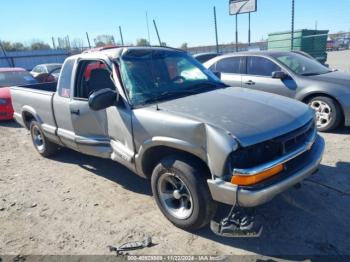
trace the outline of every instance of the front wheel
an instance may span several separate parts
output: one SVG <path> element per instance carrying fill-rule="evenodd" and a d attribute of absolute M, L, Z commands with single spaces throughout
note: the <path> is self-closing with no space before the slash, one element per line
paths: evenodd
<path fill-rule="evenodd" d="M 337 102 L 333 99 L 328 97 L 321 96 L 312 98 L 309 102 L 309 106 L 315 110 L 316 115 L 316 119 L 317 129 L 322 132 L 324 132 L 331 131 L 335 129 L 340 125 L 342 118 L 342 112 L 340 107 Z"/>
<path fill-rule="evenodd" d="M 216 203 L 212 200 L 211 195 L 206 182 L 206 175 L 208 174 L 203 173 L 203 169 L 192 160 L 187 159 L 180 156 L 172 156 L 162 159 L 155 168 L 153 172 L 151 181 L 153 194 L 157 204 L 161 211 L 175 226 L 187 230 L 195 230 L 208 225 L 210 221 L 215 214 L 216 208 Z"/>
<path fill-rule="evenodd" d="M 58 146 L 47 139 L 44 134 L 38 122 L 34 121 L 32 121 L 30 125 L 30 131 L 33 144 L 36 149 L 39 153 L 41 155 L 45 157 L 49 157 L 55 154 L 58 150 Z"/>

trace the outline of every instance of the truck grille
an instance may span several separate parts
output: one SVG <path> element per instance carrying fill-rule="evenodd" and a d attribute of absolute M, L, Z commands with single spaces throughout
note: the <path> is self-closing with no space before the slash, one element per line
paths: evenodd
<path fill-rule="evenodd" d="M 233 168 L 238 168 L 242 169 L 254 167 L 271 161 L 281 156 L 289 153 L 300 147 L 307 142 L 309 138 L 315 129 L 315 124 L 313 120 L 312 120 L 300 128 L 289 133 L 271 140 L 258 144 L 245 148 L 241 148 L 237 150 L 231 154 L 231 162 Z"/>

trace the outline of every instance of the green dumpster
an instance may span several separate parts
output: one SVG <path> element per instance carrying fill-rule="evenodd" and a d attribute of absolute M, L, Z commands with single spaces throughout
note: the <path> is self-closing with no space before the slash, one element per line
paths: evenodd
<path fill-rule="evenodd" d="M 320 62 L 324 64 L 327 60 L 327 54 L 326 50 L 327 46 L 328 30 L 310 30 L 305 29 L 301 30 L 294 31 L 294 45 L 293 50 L 298 51 L 302 51 L 308 53 Z M 291 51 L 291 30 L 286 32 L 272 33 L 268 35 L 268 50 Z"/>

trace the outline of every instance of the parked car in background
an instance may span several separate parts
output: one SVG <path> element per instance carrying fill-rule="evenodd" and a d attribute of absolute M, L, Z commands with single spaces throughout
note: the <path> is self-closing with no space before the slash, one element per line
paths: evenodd
<path fill-rule="evenodd" d="M 327 51 L 338 51 L 339 49 L 339 45 L 336 40 L 330 40 L 332 39 L 328 40 L 327 41 Z"/>
<path fill-rule="evenodd" d="M 317 133 L 314 120 L 315 114 L 309 107 L 297 101 L 276 95 L 230 87 L 221 82 L 217 77 L 184 51 L 157 47 L 124 47 L 80 54 L 66 59 L 58 83 L 46 83 L 24 87 L 11 87 L 16 120 L 30 131 L 34 147 L 42 156 L 47 157 L 57 152 L 60 147 L 67 147 L 86 154 L 115 160 L 142 177 L 150 179 L 154 197 L 159 208 L 170 221 L 180 228 L 194 230 L 208 225 L 215 213 L 216 201 L 243 208 L 254 207 L 264 203 L 298 183 L 316 171 L 323 155 L 324 141 Z"/>
<path fill-rule="evenodd" d="M 11 98 L 10 91 L 9 87 L 16 85 L 24 85 L 36 83 L 36 81 L 29 72 L 22 68 L 0 68 L 0 120 L 9 120 L 13 119 L 13 110 Z"/>
<path fill-rule="evenodd" d="M 317 123 L 317 128 L 321 131 L 329 131 L 338 127 L 342 123 L 350 127 L 350 74 L 331 70 L 314 59 L 311 59 L 304 55 L 292 52 L 287 52 L 267 51 L 265 52 L 248 52 L 224 55 L 213 59 L 204 64 L 208 68 L 220 75 L 222 81 L 229 85 L 273 93 L 293 98 L 308 104 L 316 111 Z"/>
<path fill-rule="evenodd" d="M 48 82 L 57 81 L 61 71 L 62 65 L 61 63 L 52 63 L 50 64 L 43 64 L 35 66 L 31 72 L 32 76 L 35 78 L 37 78 L 39 82 Z"/>
<path fill-rule="evenodd" d="M 209 52 L 211 53 L 202 53 L 193 55 L 194 58 L 198 61 L 202 63 L 204 63 L 216 57 L 222 55 L 219 53 Z"/>

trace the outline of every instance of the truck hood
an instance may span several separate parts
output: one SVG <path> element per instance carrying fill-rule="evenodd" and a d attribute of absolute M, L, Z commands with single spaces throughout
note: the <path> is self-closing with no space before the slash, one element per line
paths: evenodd
<path fill-rule="evenodd" d="M 210 124 L 227 131 L 238 140 L 239 143 L 244 147 L 263 142 L 290 132 L 304 125 L 313 118 L 314 114 L 312 110 L 307 106 L 295 100 L 263 92 L 249 90 L 238 88 L 229 87 L 227 88 L 199 94 L 164 102 L 159 104 L 159 109 L 167 111 L 200 121 L 204 123 Z"/>
<path fill-rule="evenodd" d="M 328 73 L 314 76 L 309 76 L 308 79 L 310 79 L 318 81 L 325 82 L 330 84 L 334 84 L 342 86 L 350 90 L 350 73 L 336 71 Z"/>

